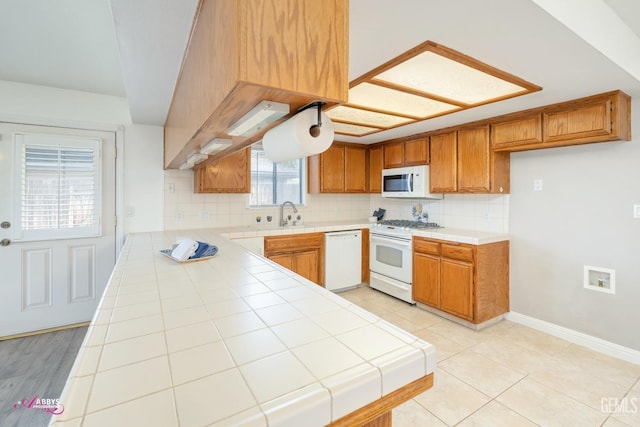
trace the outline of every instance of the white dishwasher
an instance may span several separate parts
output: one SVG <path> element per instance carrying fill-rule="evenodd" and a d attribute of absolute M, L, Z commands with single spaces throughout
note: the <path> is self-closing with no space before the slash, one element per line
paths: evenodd
<path fill-rule="evenodd" d="M 339 291 L 355 287 L 361 283 L 362 243 L 362 234 L 361 230 L 350 230 L 348 231 L 329 232 L 325 233 L 325 288 L 332 291 Z"/>

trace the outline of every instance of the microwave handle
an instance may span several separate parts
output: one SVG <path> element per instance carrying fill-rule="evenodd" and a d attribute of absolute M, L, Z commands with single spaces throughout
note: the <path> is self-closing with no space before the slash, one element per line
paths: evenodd
<path fill-rule="evenodd" d="M 408 183 L 409 187 L 408 189 L 410 193 L 413 193 L 413 189 L 414 185 L 413 181 L 414 177 L 414 173 L 409 173 L 410 177 Z"/>

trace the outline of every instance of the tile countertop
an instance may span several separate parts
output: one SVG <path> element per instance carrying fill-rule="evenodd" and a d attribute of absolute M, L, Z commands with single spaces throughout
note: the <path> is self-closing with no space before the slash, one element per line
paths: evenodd
<path fill-rule="evenodd" d="M 65 411 L 51 420 L 53 426 L 111 426 L 116 425 L 157 426 L 245 426 L 326 425 L 434 371 L 436 364 L 435 347 L 425 342 L 332 293 L 262 257 L 253 254 L 219 234 L 219 230 L 208 229 L 131 234 L 127 239 L 60 397 Z M 196 262 L 178 263 L 159 253 L 181 238 L 191 238 L 217 245 L 220 251 L 213 258 Z"/>
<path fill-rule="evenodd" d="M 288 234 L 335 231 L 354 229 L 370 228 L 372 224 L 365 221 L 350 220 L 350 221 L 318 222 L 297 226 L 293 226 L 281 227 L 269 225 L 255 225 L 249 226 L 228 228 L 220 231 L 224 236 L 233 239 Z M 449 228 L 444 227 L 432 230 L 414 230 L 412 235 L 423 237 L 477 245 L 497 242 L 509 240 L 509 235 L 504 233 L 491 232 Z"/>

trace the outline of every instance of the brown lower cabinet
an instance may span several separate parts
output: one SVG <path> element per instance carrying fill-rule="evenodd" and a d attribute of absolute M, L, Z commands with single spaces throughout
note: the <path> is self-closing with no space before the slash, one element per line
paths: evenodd
<path fill-rule="evenodd" d="M 509 242 L 505 241 L 480 245 L 471 245 L 418 237 L 414 237 L 413 270 L 413 298 L 418 302 L 435 308 L 476 324 L 484 322 L 506 313 L 509 309 Z"/>
<path fill-rule="evenodd" d="M 264 253 L 266 257 L 288 269 L 304 277 L 321 286 L 324 286 L 324 233 L 304 233 L 302 234 L 275 236 L 267 236 L 264 240 Z"/>

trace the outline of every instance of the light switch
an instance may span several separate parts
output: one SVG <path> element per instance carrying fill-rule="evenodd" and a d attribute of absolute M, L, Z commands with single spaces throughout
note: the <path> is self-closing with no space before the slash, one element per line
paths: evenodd
<path fill-rule="evenodd" d="M 640 219 L 640 204 L 637 204 L 633 205 L 633 218 L 636 219 Z"/>

